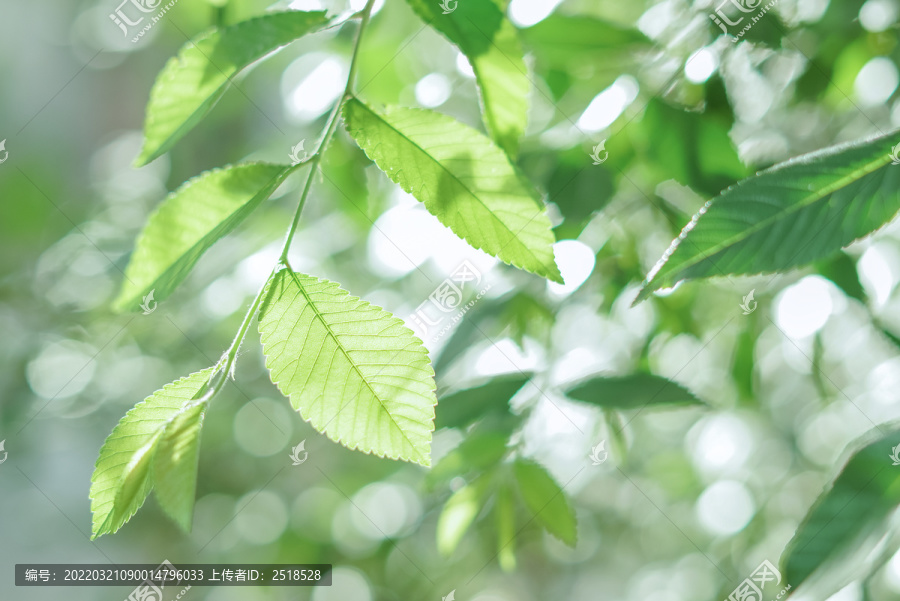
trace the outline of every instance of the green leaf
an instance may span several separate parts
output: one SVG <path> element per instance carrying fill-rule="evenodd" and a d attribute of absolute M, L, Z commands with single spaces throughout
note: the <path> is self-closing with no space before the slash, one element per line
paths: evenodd
<path fill-rule="evenodd" d="M 459 2 L 455 11 L 445 15 L 439 2 L 431 0 L 407 0 L 415 12 L 425 21 L 448 38 L 468 59 L 475 74 L 481 97 L 484 121 L 493 139 L 513 158 L 517 154 L 519 141 L 527 126 L 528 96 L 531 88 L 520 42 L 515 28 L 495 2 L 488 0 L 473 2 Z"/>
<path fill-rule="evenodd" d="M 660 100 L 652 100 L 648 105 L 641 121 L 642 153 L 647 159 L 648 165 L 660 179 L 673 179 L 705 195 L 714 195 L 723 188 L 750 174 L 750 170 L 744 166 L 729 135 L 733 122 L 731 115 L 708 107 L 704 114 L 673 107 Z M 679 152 L 673 152 L 672 148 L 679 148 Z"/>
<path fill-rule="evenodd" d="M 143 503 L 153 486 L 153 462 L 160 441 L 169 426 L 182 415 L 191 412 L 194 406 L 190 402 L 196 398 L 209 380 L 215 368 L 208 368 L 169 384 L 139 403 L 122 418 L 103 445 L 93 473 L 90 494 L 93 517 L 92 538 L 109 533 L 114 533 L 130 519 Z"/>
<path fill-rule="evenodd" d="M 819 497 L 797 530 L 782 556 L 784 580 L 796 588 L 826 562 L 852 550 L 852 543 L 883 525 L 900 503 L 900 470 L 893 465 L 894 448 L 900 440 L 900 423 L 894 422 L 872 430 L 851 445 L 850 457 L 839 474 Z"/>
<path fill-rule="evenodd" d="M 606 88 L 624 73 L 635 72 L 642 64 L 647 51 L 652 49 L 653 44 L 637 29 L 624 27 L 582 14 L 572 16 L 555 13 L 533 26 L 521 30 L 520 34 L 526 46 L 533 50 L 535 61 L 535 71 L 541 76 L 556 100 L 563 102 L 559 109 L 583 110 L 585 105 L 598 91 Z M 621 160 L 622 154 L 613 153 L 617 160 Z"/>
<path fill-rule="evenodd" d="M 840 252 L 829 259 L 818 262 L 815 266 L 819 273 L 830 280 L 837 286 L 849 297 L 857 300 L 866 305 L 868 301 L 865 291 L 860 281 L 855 260 L 844 252 Z"/>
<path fill-rule="evenodd" d="M 484 504 L 488 481 L 485 476 L 473 482 L 464 486 L 454 493 L 446 503 L 439 517 L 437 527 L 437 546 L 439 551 L 443 556 L 448 557 L 456 550 L 463 536 L 478 516 Z"/>
<path fill-rule="evenodd" d="M 500 377 L 494 379 L 484 385 L 459 391 L 441 398 L 436 414 L 435 425 L 436 429 L 448 427 L 455 428 L 463 427 L 488 414 L 507 413 L 509 400 L 528 382 L 531 376 L 529 374 L 524 376 Z"/>
<path fill-rule="evenodd" d="M 644 373 L 638 373 L 625 376 L 596 377 L 579 384 L 566 393 L 569 397 L 605 408 L 626 409 L 640 409 L 649 405 L 701 405 L 705 404 L 687 389 L 674 382 L 662 377 Z"/>
<path fill-rule="evenodd" d="M 145 141 L 141 154 L 136 161 L 137 166 L 145 165 L 166 152 L 182 137 L 202 120 L 226 91 L 234 76 L 249 65 L 306 34 L 320 29 L 328 23 L 324 12 L 287 11 L 260 16 L 223 29 L 214 29 L 182 47 L 178 55 L 170 60 L 159 75 L 151 91 L 145 123 Z"/>
<path fill-rule="evenodd" d="M 168 424 L 158 442 L 153 463 L 154 494 L 161 507 L 184 531 L 189 532 L 191 528 L 196 491 L 200 444 L 200 436 L 207 403 L 201 403 L 190 407 L 180 413 Z"/>
<path fill-rule="evenodd" d="M 588 60 L 609 59 L 614 56 L 632 55 L 642 47 L 648 47 L 652 44 L 638 29 L 627 28 L 605 21 L 583 15 L 573 16 L 558 14 L 552 14 L 540 22 L 521 31 L 526 44 L 534 48 L 539 59 L 571 69 L 573 60 Z"/>
<path fill-rule="evenodd" d="M 544 207 L 535 190 L 516 169 L 504 152 L 485 136 L 447 116 L 431 111 L 394 107 L 380 114 L 357 99 L 349 99 L 344 106 L 344 118 L 351 136 L 388 177 L 425 204 L 426 208 L 457 235 L 474 247 L 484 251 L 507 263 L 557 282 L 563 282 L 553 255 L 554 239 Z"/>
<path fill-rule="evenodd" d="M 442 458 L 426 476 L 426 483 L 433 489 L 437 483 L 447 481 L 455 477 L 465 475 L 472 472 L 482 471 L 499 463 L 508 451 L 508 436 L 506 432 L 487 431 L 476 432 L 468 436 L 454 449 Z"/>
<path fill-rule="evenodd" d="M 636 302 L 647 298 L 654 290 L 670 286 L 681 280 L 732 274 L 772 273 L 822 259 L 879 228 L 893 218 L 900 207 L 900 170 L 891 164 L 891 148 L 900 141 L 897 132 L 865 141 L 830 148 L 797 158 L 771 168 L 728 189 L 707 204 L 682 231 L 647 277 Z"/>
<path fill-rule="evenodd" d="M 569 546 L 574 547 L 577 541 L 577 530 L 576 517 L 563 491 L 548 472 L 540 465 L 530 460 L 518 459 L 514 464 L 514 474 L 524 501 L 536 521 L 542 525 L 548 532 Z"/>
<path fill-rule="evenodd" d="M 380 308 L 354 297 L 334 283 L 285 269 L 277 273 L 269 283 L 259 320 L 259 330 L 272 380 L 283 394 L 288 395 L 294 408 L 319 431 L 349 448 L 430 466 L 430 447 L 433 428 L 435 397 L 434 374 L 425 348 L 401 320 Z"/>
<path fill-rule="evenodd" d="M 153 292 L 155 301 L 160 301 L 170 295 L 187 276 L 202 255 L 218 240 L 232 231 L 254 210 L 277 189 L 291 171 L 293 167 L 259 163 L 250 163 L 231 166 L 206 172 L 188 181 L 166 198 L 150 217 L 136 244 L 136 248 L 126 269 L 122 290 L 114 303 L 116 311 L 135 311 L 140 307 L 144 297 Z"/>

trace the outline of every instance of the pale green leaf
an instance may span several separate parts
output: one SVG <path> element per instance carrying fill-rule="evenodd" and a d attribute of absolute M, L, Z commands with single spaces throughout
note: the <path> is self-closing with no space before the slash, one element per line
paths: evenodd
<path fill-rule="evenodd" d="M 487 137 L 449 117 L 432 111 L 394 107 L 380 114 L 357 99 L 349 99 L 344 106 L 344 118 L 351 135 L 371 159 L 396 183 L 419 200 L 445 225 L 475 248 L 481 249 L 507 263 L 558 282 L 563 281 L 554 259 L 551 224 L 538 194 L 512 164 L 506 154 Z"/>
<path fill-rule="evenodd" d="M 93 514 L 92 538 L 115 532 L 130 519 L 143 503 L 153 484 L 152 465 L 159 441 L 169 424 L 183 413 L 191 410 L 191 401 L 196 398 L 208 381 L 214 368 L 208 368 L 169 384 L 138 404 L 123 417 L 104 443 L 95 466 L 90 490 L 91 506 Z"/>
<path fill-rule="evenodd" d="M 514 472 L 523 500 L 537 522 L 543 526 L 548 532 L 568 545 L 574 547 L 577 541 L 577 529 L 575 513 L 569 504 L 564 492 L 547 471 L 540 465 L 530 460 L 520 459 L 514 463 Z"/>
<path fill-rule="evenodd" d="M 166 427 L 158 442 L 153 463 L 154 494 L 161 507 L 184 531 L 191 531 L 196 489 L 200 444 L 200 435 L 207 404 L 199 403 L 178 414 Z"/>
<path fill-rule="evenodd" d="M 523 51 L 515 28 L 495 2 L 485 0 L 474 2 L 460 1 L 454 11 L 445 15 L 439 2 L 432 0 L 407 0 L 415 12 L 424 20 L 454 43 L 468 59 L 475 74 L 481 97 L 484 121 L 492 137 L 513 158 L 518 152 L 519 140 L 525 131 L 528 111 L 528 96 L 531 88 L 523 56 Z"/>
<path fill-rule="evenodd" d="M 437 546 L 440 553 L 446 557 L 450 556 L 457 548 L 463 536 L 478 516 L 484 504 L 489 481 L 487 477 L 482 477 L 477 480 L 462 487 L 452 495 L 445 505 L 438 519 L 437 530 Z"/>
<path fill-rule="evenodd" d="M 188 181 L 166 198 L 150 217 L 136 244 L 136 248 L 126 269 L 123 286 L 113 306 L 117 311 L 135 311 L 140 308 L 144 298 L 152 292 L 157 302 L 165 298 L 182 282 L 205 251 L 221 238 L 231 232 L 256 208 L 274 192 L 292 170 L 289 166 L 258 163 L 250 163 L 231 166 L 206 172 Z"/>
<path fill-rule="evenodd" d="M 616 376 L 596 377 L 580 383 L 566 393 L 571 398 L 606 408 L 625 409 L 639 409 L 649 406 L 673 406 L 699 404 L 705 404 L 690 391 L 678 384 L 665 378 L 645 373 L 638 373 L 625 376 Z"/>
<path fill-rule="evenodd" d="M 895 448 L 900 442 L 900 422 L 894 422 L 874 429 L 852 444 L 848 460 L 838 475 L 818 498 L 798 528 L 782 557 L 784 580 L 796 588 L 829 561 L 852 551 L 852 544 L 868 533 L 884 528 L 889 515 L 900 506 L 900 468 L 895 466 Z"/>
<path fill-rule="evenodd" d="M 682 231 L 647 277 L 637 300 L 645 299 L 655 290 L 673 285 L 681 280 L 733 274 L 752 274 L 777 272 L 822 259 L 874 231 L 894 218 L 900 206 L 900 167 L 892 164 L 892 147 L 900 142 L 900 134 L 896 133 L 826 149 L 779 164 L 733 186 L 708 203 Z"/>
<path fill-rule="evenodd" d="M 334 283 L 285 269 L 277 273 L 270 281 L 260 313 L 259 325 L 266 361 L 272 380 L 291 401 L 294 408 L 319 431 L 349 448 L 430 466 L 430 448 L 436 400 L 433 373 L 426 349 L 401 320 L 382 309 L 350 295 Z"/>
<path fill-rule="evenodd" d="M 223 29 L 215 29 L 186 44 L 175 58 L 171 58 L 157 78 L 150 95 L 145 122 L 145 140 L 142 152 L 136 162 L 138 166 L 146 164 L 166 152 L 182 137 L 204 118 L 223 94 L 236 74 L 251 64 L 308 33 L 320 29 L 328 23 L 324 12 L 287 11 L 260 16 Z"/>

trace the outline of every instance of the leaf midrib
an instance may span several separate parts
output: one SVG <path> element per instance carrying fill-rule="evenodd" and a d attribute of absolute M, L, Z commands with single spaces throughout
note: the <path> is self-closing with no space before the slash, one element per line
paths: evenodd
<path fill-rule="evenodd" d="M 705 252 L 695 255 L 690 259 L 685 261 L 665 274 L 661 278 L 669 278 L 673 275 L 683 271 L 717 254 L 722 250 L 746 239 L 784 217 L 814 204 L 848 185 L 876 172 L 890 161 L 890 157 L 872 161 L 861 167 L 852 171 L 844 177 L 837 180 L 832 184 L 814 192 L 797 203 L 793 204 L 769 218 L 761 221 L 714 246 Z M 737 192 L 742 185 L 752 185 L 752 180 L 746 180 L 732 189 Z M 779 171 L 770 171 L 769 174 L 777 174 Z M 700 222 L 699 217 L 694 227 L 698 226 Z M 681 240 L 678 247 L 685 241 Z M 694 228 L 688 231 L 689 235 Z"/>
<path fill-rule="evenodd" d="M 379 404 L 384 412 L 390 419 L 396 428 L 421 460 L 426 460 L 425 456 L 421 453 L 417 446 L 407 435 L 395 420 L 393 416 L 351 357 L 336 334 L 335 334 L 330 325 L 323 317 L 318 308 L 307 293 L 297 277 L 297 274 L 291 269 L 287 269 L 288 272 L 309 306 L 311 307 L 316 317 L 324 326 L 348 362 Z M 345 298 L 351 297 L 348 293 Z"/>

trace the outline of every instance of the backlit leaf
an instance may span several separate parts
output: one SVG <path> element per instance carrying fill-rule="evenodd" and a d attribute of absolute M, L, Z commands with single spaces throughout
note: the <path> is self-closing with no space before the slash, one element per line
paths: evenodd
<path fill-rule="evenodd" d="M 215 29 L 186 44 L 175 58 L 171 58 L 157 78 L 150 95 L 145 123 L 145 143 L 136 164 L 144 165 L 166 152 L 182 137 L 206 116 L 225 91 L 236 74 L 253 63 L 304 35 L 322 28 L 328 21 L 323 11 L 316 12 L 286 11 L 261 16 L 221 29 Z"/>
<path fill-rule="evenodd" d="M 553 253 L 554 239 L 545 209 L 536 192 L 512 164 L 504 152 L 485 136 L 451 118 L 432 111 L 395 107 L 381 113 L 355 99 L 349 99 L 344 108 L 344 118 L 351 135 L 371 159 L 396 183 L 419 200 L 445 225 L 475 248 L 481 249 L 507 263 L 558 282 L 562 281 Z"/>
<path fill-rule="evenodd" d="M 259 325 L 266 361 L 272 380 L 300 414 L 318 430 L 349 448 L 430 466 L 430 448 L 436 400 L 433 373 L 425 348 L 401 320 L 380 308 L 352 296 L 334 283 L 285 269 L 277 273 L 269 284 L 260 313 Z"/>
<path fill-rule="evenodd" d="M 153 463 L 160 441 L 166 434 L 167 428 L 181 416 L 197 411 L 191 401 L 196 398 L 209 380 L 214 368 L 208 368 L 169 384 L 139 403 L 122 418 L 103 445 L 93 473 L 90 494 L 93 517 L 92 538 L 115 532 L 130 519 L 143 503 L 153 486 Z M 189 433 L 178 434 L 173 431 L 168 436 L 179 441 L 178 448 L 192 448 Z M 173 506 L 170 502 L 163 506 Z"/>
<path fill-rule="evenodd" d="M 515 156 L 527 123 L 528 99 L 531 86 L 524 61 L 522 48 L 515 28 L 495 2 L 488 0 L 481 0 L 474 2 L 459 2 L 453 12 L 444 15 L 440 3 L 433 0 L 407 0 L 419 16 L 455 44 L 468 59 L 475 74 L 482 102 L 484 121 L 494 140 L 511 156 Z"/>
<path fill-rule="evenodd" d="M 165 199 L 150 217 L 136 244 L 136 248 L 126 269 L 122 289 L 113 306 L 117 311 L 137 311 L 145 298 L 152 293 L 157 303 L 167 297 L 183 281 L 200 258 L 215 242 L 232 231 L 255 209 L 277 189 L 291 171 L 289 166 L 255 163 L 231 166 L 206 172 L 188 181 Z"/>

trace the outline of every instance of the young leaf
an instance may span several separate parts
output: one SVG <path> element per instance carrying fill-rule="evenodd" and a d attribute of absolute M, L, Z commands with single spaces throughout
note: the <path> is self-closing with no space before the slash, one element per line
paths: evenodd
<path fill-rule="evenodd" d="M 357 99 L 349 99 L 344 106 L 344 118 L 351 135 L 366 153 L 392 180 L 425 204 L 426 208 L 457 235 L 474 247 L 483 250 L 507 263 L 560 283 L 562 278 L 554 259 L 552 244 L 554 239 L 544 207 L 535 190 L 516 169 L 504 152 L 485 136 L 451 118 L 432 111 L 394 107 L 380 114 Z"/>
<path fill-rule="evenodd" d="M 822 259 L 877 229 L 892 219 L 900 208 L 900 169 L 892 165 L 892 146 L 900 142 L 897 132 L 865 141 L 830 148 L 787 161 L 739 183 L 708 203 L 682 231 L 647 277 L 636 302 L 645 299 L 655 290 L 672 285 L 681 280 L 708 277 L 717 275 L 771 273 Z"/>
<path fill-rule="evenodd" d="M 514 463 L 514 473 L 525 504 L 538 522 L 551 534 L 573 548 L 577 541 L 577 532 L 576 517 L 563 491 L 548 472 L 540 465 L 530 460 L 520 459 Z"/>
<path fill-rule="evenodd" d="M 850 543 L 881 525 L 900 504 L 900 472 L 896 467 L 894 447 L 900 440 L 900 422 L 893 423 L 872 430 L 850 446 L 855 450 L 837 477 L 819 497 L 797 530 L 782 556 L 784 580 L 796 588 L 820 567 L 833 558 L 850 551 Z"/>
<path fill-rule="evenodd" d="M 350 295 L 334 283 L 285 269 L 277 273 L 269 283 L 259 320 L 259 330 L 272 380 L 283 394 L 289 397 L 294 408 L 319 431 L 349 448 L 430 466 L 430 447 L 433 428 L 435 397 L 434 375 L 425 347 L 400 320 L 382 309 Z"/>
<path fill-rule="evenodd" d="M 451 427 L 457 428 L 466 426 L 477 419 L 488 414 L 505 413 L 509 410 L 509 401 L 525 384 L 530 379 L 530 375 L 525 376 L 497 377 L 484 385 L 459 391 L 441 398 L 436 414 L 435 425 L 436 429 Z"/>
<path fill-rule="evenodd" d="M 152 476 L 154 484 L 155 497 L 163 509 L 184 531 L 189 532 L 191 528 L 196 491 L 200 444 L 200 433 L 207 406 L 205 402 L 191 407 L 180 413 L 168 424 L 158 442 L 154 458 Z"/>
<path fill-rule="evenodd" d="M 324 12 L 287 11 L 260 16 L 223 29 L 215 29 L 186 44 L 175 58 L 171 58 L 157 78 L 150 95 L 145 123 L 145 140 L 142 152 L 136 162 L 138 166 L 145 165 L 166 152 L 182 137 L 204 118 L 223 94 L 235 75 L 247 66 L 308 33 L 322 28 L 328 22 Z"/>
<path fill-rule="evenodd" d="M 581 383 L 566 393 L 571 398 L 606 408 L 625 409 L 640 409 L 646 406 L 705 404 L 692 393 L 676 383 L 665 378 L 645 373 L 638 373 L 626 376 L 597 377 Z"/>
<path fill-rule="evenodd" d="M 208 368 L 167 385 L 131 409 L 113 430 L 101 449 L 92 478 L 90 494 L 93 517 L 92 538 L 115 532 L 130 519 L 143 503 L 153 486 L 153 464 L 160 438 L 165 436 L 166 428 L 181 415 L 193 410 L 190 401 L 195 398 L 208 382 L 214 368 Z"/>
<path fill-rule="evenodd" d="M 452 495 L 445 505 L 438 520 L 437 529 L 437 544 L 439 552 L 445 557 L 449 557 L 454 552 L 465 533 L 475 520 L 483 507 L 489 480 L 484 476 L 462 487 Z"/>
<path fill-rule="evenodd" d="M 150 217 L 136 244 L 136 248 L 126 269 L 123 286 L 114 304 L 114 309 L 121 311 L 134 311 L 140 307 L 143 297 L 153 292 L 155 300 L 160 301 L 169 295 L 182 282 L 205 251 L 221 238 L 235 229 L 256 207 L 273 193 L 293 169 L 288 166 L 257 163 L 249 163 L 231 166 L 206 172 L 190 180 L 168 196 Z"/>
<path fill-rule="evenodd" d="M 473 2 L 460 2 L 452 13 L 444 14 L 440 3 L 432 0 L 407 0 L 415 12 L 424 20 L 454 43 L 468 59 L 475 74 L 482 101 L 484 121 L 493 139 L 513 158 L 517 154 L 519 141 L 526 128 L 530 85 L 523 56 L 523 51 L 515 28 L 495 2 L 488 0 Z"/>

